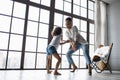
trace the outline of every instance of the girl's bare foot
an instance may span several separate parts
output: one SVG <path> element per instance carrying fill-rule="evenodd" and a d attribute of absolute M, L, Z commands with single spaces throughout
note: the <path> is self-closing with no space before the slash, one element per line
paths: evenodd
<path fill-rule="evenodd" d="M 47 71 L 48 74 L 51 74 L 52 71 Z"/>
<path fill-rule="evenodd" d="M 55 72 L 54 71 L 54 75 L 61 75 L 61 73 Z"/>

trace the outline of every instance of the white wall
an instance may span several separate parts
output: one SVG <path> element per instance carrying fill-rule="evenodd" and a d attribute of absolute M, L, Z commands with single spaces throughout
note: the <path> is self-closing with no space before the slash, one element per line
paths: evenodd
<path fill-rule="evenodd" d="M 109 4 L 108 9 L 108 40 L 109 44 L 113 42 L 113 47 L 111 55 L 111 60 L 110 58 L 111 64 L 111 66 L 113 70 L 119 70 L 120 72 L 120 0 L 115 0 L 115 1 Z"/>

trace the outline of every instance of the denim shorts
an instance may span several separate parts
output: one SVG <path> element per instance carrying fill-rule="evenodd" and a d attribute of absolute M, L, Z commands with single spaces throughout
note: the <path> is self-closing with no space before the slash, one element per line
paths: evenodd
<path fill-rule="evenodd" d="M 48 46 L 46 50 L 47 51 L 47 55 L 51 55 L 55 53 L 57 53 L 56 48 L 53 46 Z"/>

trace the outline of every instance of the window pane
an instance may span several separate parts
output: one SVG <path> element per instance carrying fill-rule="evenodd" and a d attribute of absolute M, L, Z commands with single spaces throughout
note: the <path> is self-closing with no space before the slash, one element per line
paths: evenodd
<path fill-rule="evenodd" d="M 80 68 L 86 68 L 86 61 L 84 56 L 80 56 Z"/>
<path fill-rule="evenodd" d="M 39 30 L 39 37 L 43 37 L 48 38 L 48 33 L 49 25 L 44 24 L 40 23 Z"/>
<path fill-rule="evenodd" d="M 7 65 L 8 63 L 7 68 L 11 68 L 15 69 L 16 68 L 20 68 L 21 56 L 21 52 L 9 52 L 8 58 L 8 62 Z"/>
<path fill-rule="evenodd" d="M 76 51 L 75 51 L 73 55 L 76 54 L 74 55 L 79 55 L 79 50 L 78 50 Z"/>
<path fill-rule="evenodd" d="M 49 11 L 47 10 L 41 9 L 40 20 L 40 22 L 49 23 Z"/>
<path fill-rule="evenodd" d="M 46 68 L 46 58 L 47 60 L 46 54 L 37 54 L 37 63 L 36 67 L 39 68 Z"/>
<path fill-rule="evenodd" d="M 71 13 L 71 3 L 64 1 L 64 11 Z M 59 2 L 59 4 L 60 4 L 60 3 Z"/>
<path fill-rule="evenodd" d="M 11 15 L 12 11 L 12 9 L 13 1 L 7 0 L 1 0 L 0 3 L 0 13 L 4 14 Z"/>
<path fill-rule="evenodd" d="M 89 9 L 94 10 L 94 3 L 91 1 L 89 1 Z"/>
<path fill-rule="evenodd" d="M 93 19 L 92 20 L 94 19 L 94 14 L 93 16 L 94 12 L 90 10 L 89 11 L 89 19 Z"/>
<path fill-rule="evenodd" d="M 70 46 L 70 44 L 68 42 L 66 45 L 65 43 L 62 47 L 62 54 L 66 54 L 67 53 Z"/>
<path fill-rule="evenodd" d="M 21 52 L 22 48 L 22 44 L 23 36 L 17 35 L 15 35 L 11 34 L 10 41 L 10 50 L 20 50 Z"/>
<path fill-rule="evenodd" d="M 65 22 L 65 21 L 68 16 L 66 15 L 64 15 L 63 18 L 63 27 L 66 27 Z"/>
<path fill-rule="evenodd" d="M 28 19 L 38 21 L 39 15 L 39 8 L 33 7 L 34 6 L 29 6 L 29 14 Z"/>
<path fill-rule="evenodd" d="M 75 4 L 80 5 L 80 0 L 73 0 L 74 5 Z"/>
<path fill-rule="evenodd" d="M 80 32 L 80 33 L 85 40 L 87 40 L 87 33 L 83 32 Z"/>
<path fill-rule="evenodd" d="M 8 40 L 9 34 L 1 33 L 0 34 L 0 49 L 6 49 L 7 51 L 8 44 Z"/>
<path fill-rule="evenodd" d="M 37 38 L 31 37 L 26 37 L 26 51 L 31 51 L 35 52 L 36 50 L 36 44 Z"/>
<path fill-rule="evenodd" d="M 61 61 L 62 68 L 69 68 L 69 64 L 67 59 L 66 56 L 67 55 L 62 55 L 62 63 Z"/>
<path fill-rule="evenodd" d="M 31 2 L 40 3 L 42 1 L 40 0 L 30 0 Z"/>
<path fill-rule="evenodd" d="M 64 1 L 72 2 L 72 0 L 66 0 Z"/>
<path fill-rule="evenodd" d="M 24 68 L 35 68 L 35 54 L 33 53 L 27 53 L 26 51 L 25 55 L 24 64 Z"/>
<path fill-rule="evenodd" d="M 80 51 L 80 55 L 85 55 L 83 53 L 83 49 L 81 47 Z"/>
<path fill-rule="evenodd" d="M 55 3 L 55 8 L 61 10 L 63 10 L 63 0 L 56 0 Z"/>
<path fill-rule="evenodd" d="M 90 43 L 90 44 L 94 44 L 94 34 L 90 34 L 90 41 L 89 39 Z"/>
<path fill-rule="evenodd" d="M 87 9 L 81 7 L 81 16 L 83 17 L 87 17 Z"/>
<path fill-rule="evenodd" d="M 62 27 L 62 20 L 63 22 L 62 17 L 64 15 L 58 14 L 60 13 L 55 13 L 54 25 L 56 25 Z"/>
<path fill-rule="evenodd" d="M 79 65 L 79 56 L 72 56 L 73 59 L 75 64 L 76 64 L 77 68 Z"/>
<path fill-rule="evenodd" d="M 63 40 L 67 40 L 66 32 L 66 28 L 61 29 L 63 30 Z"/>
<path fill-rule="evenodd" d="M 76 5 L 73 5 L 73 14 L 79 15 L 80 17 L 80 7 Z"/>
<path fill-rule="evenodd" d="M 15 2 L 13 15 L 14 16 L 22 18 L 25 18 L 25 15 L 26 5 L 21 3 Z"/>
<path fill-rule="evenodd" d="M 62 46 L 60 44 L 57 50 L 58 54 L 59 54 L 63 53 L 61 52 L 61 48 Z"/>
<path fill-rule="evenodd" d="M 89 53 L 91 57 L 93 56 L 94 52 L 94 45 L 89 45 Z"/>
<path fill-rule="evenodd" d="M 0 68 L 4 69 L 3 68 L 5 69 L 6 61 L 7 51 L 0 51 Z"/>
<path fill-rule="evenodd" d="M 41 0 L 41 4 L 43 5 L 50 6 L 50 4 L 51 0 Z"/>
<path fill-rule="evenodd" d="M 81 6 L 87 8 L 87 0 L 81 0 Z"/>
<path fill-rule="evenodd" d="M 27 34 L 28 35 L 37 36 L 38 28 L 38 23 L 36 22 L 28 21 Z"/>
<path fill-rule="evenodd" d="M 0 14 L 0 31 L 10 32 L 9 31 L 11 18 L 10 17 L 2 16 Z"/>
<path fill-rule="evenodd" d="M 90 33 L 95 33 L 95 29 L 94 24 L 91 24 L 90 22 Z"/>
<path fill-rule="evenodd" d="M 87 32 L 87 22 L 83 20 L 81 20 L 81 31 L 83 31 Z"/>
<path fill-rule="evenodd" d="M 13 18 L 12 23 L 12 28 L 11 32 L 14 33 L 16 33 L 23 34 L 24 24 L 24 20 L 18 19 L 17 18 Z"/>
<path fill-rule="evenodd" d="M 43 39 L 39 38 L 38 41 L 38 52 L 46 52 L 47 44 L 48 46 L 47 39 Z"/>
<path fill-rule="evenodd" d="M 80 27 L 79 29 L 80 25 L 80 19 L 74 18 L 73 19 L 73 26 L 76 26 L 78 29 L 79 31 Z"/>

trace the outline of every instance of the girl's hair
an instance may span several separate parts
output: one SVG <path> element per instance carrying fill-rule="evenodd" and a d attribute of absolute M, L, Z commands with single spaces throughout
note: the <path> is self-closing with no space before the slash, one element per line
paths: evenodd
<path fill-rule="evenodd" d="M 62 31 L 61 27 L 56 27 L 54 30 L 53 35 L 56 36 L 61 34 L 62 32 Z"/>

